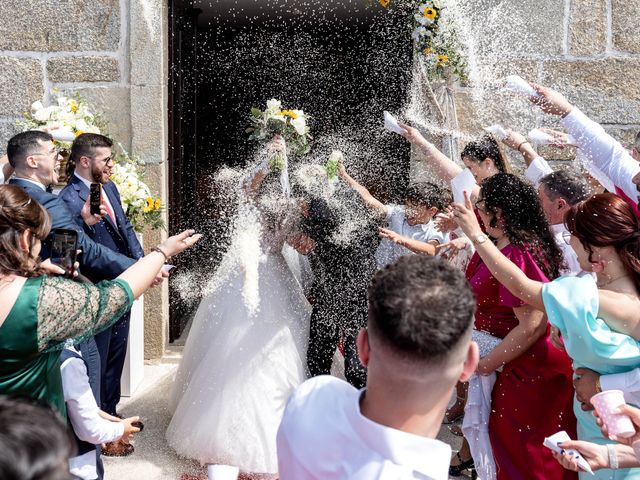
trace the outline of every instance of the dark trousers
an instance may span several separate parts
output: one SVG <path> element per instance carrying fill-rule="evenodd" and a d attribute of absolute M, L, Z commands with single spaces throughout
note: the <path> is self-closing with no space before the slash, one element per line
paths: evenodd
<path fill-rule="evenodd" d="M 358 389 L 364 387 L 366 383 L 366 370 L 362 365 L 358 357 L 356 341 L 359 331 L 366 323 L 366 309 L 356 308 L 339 309 L 334 305 L 325 305 L 321 303 L 314 305 L 311 317 L 309 342 L 307 354 L 307 366 L 311 376 L 325 375 L 330 374 L 333 357 L 340 339 L 344 339 L 345 375 L 348 382 Z"/>
<path fill-rule="evenodd" d="M 130 317 L 130 310 L 114 324 L 109 328 L 96 335 L 95 339 L 100 356 L 101 364 L 101 409 L 111 415 L 116 415 L 116 407 L 120 400 L 121 390 L 121 384 L 120 380 L 124 365 L 129 335 Z"/>

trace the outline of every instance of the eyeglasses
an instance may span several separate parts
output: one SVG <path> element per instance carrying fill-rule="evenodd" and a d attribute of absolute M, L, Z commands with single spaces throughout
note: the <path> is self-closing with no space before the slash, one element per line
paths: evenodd
<path fill-rule="evenodd" d="M 103 159 L 101 159 L 99 160 L 94 157 L 86 156 L 92 160 L 97 161 L 103 163 L 108 167 L 113 167 L 114 165 L 113 160 L 113 156 L 109 156 Z"/>
<path fill-rule="evenodd" d="M 32 153 L 27 156 L 42 156 L 53 157 L 57 158 L 60 153 L 61 149 L 54 147 L 53 150 L 47 153 L 39 152 Z"/>
<path fill-rule="evenodd" d="M 486 213 L 486 212 L 485 208 L 480 206 L 481 203 L 484 203 L 484 199 L 480 198 L 474 203 L 474 207 L 478 210 L 484 212 L 482 213 Z"/>
<path fill-rule="evenodd" d="M 568 231 L 563 231 L 562 233 L 562 237 L 564 241 L 567 245 L 570 245 L 572 234 Z"/>

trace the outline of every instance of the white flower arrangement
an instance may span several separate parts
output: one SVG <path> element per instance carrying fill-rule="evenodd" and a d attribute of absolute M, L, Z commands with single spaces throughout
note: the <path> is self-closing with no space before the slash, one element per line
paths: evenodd
<path fill-rule="evenodd" d="M 84 133 L 103 133 L 106 129 L 106 125 L 99 114 L 94 113 L 93 109 L 79 96 L 71 98 L 64 96 L 57 96 L 50 106 L 45 106 L 41 101 L 37 101 L 32 104 L 29 112 L 24 112 L 25 120 L 17 123 L 25 130 L 45 130 L 53 135 L 56 143 L 62 150 L 70 151 L 73 139 Z M 120 193 L 122 206 L 128 218 L 137 232 L 141 232 L 146 224 L 153 229 L 164 228 L 161 200 L 152 196 L 149 188 L 143 181 L 143 172 L 140 164 L 131 157 L 119 142 L 114 150 L 114 172 L 111 178 Z"/>
<path fill-rule="evenodd" d="M 250 134 L 250 140 L 256 140 L 264 142 L 268 142 L 276 135 L 282 135 L 287 145 L 294 154 L 301 155 L 307 154 L 310 150 L 310 139 L 312 138 L 307 123 L 308 118 L 303 110 L 282 110 L 282 102 L 276 99 L 267 100 L 266 109 L 263 111 L 257 108 L 252 108 L 250 118 L 251 126 L 247 128 L 246 132 Z M 271 168 L 276 170 L 283 166 L 275 163 Z"/>

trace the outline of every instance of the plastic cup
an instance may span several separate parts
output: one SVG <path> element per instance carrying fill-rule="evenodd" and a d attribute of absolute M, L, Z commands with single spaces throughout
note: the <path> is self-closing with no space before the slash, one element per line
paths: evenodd
<path fill-rule="evenodd" d="M 208 465 L 208 480 L 237 480 L 239 473 L 239 467 L 230 466 L 226 465 Z"/>
<path fill-rule="evenodd" d="M 621 438 L 627 438 L 635 435 L 635 429 L 629 417 L 623 414 L 613 413 L 617 408 L 625 404 L 623 392 L 619 390 L 609 390 L 596 394 L 591 398 L 591 402 L 606 427 L 610 435 L 614 435 Z"/>

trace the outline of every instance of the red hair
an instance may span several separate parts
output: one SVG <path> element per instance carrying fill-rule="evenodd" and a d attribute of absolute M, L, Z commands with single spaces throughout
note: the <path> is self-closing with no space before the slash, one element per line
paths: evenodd
<path fill-rule="evenodd" d="M 577 237 L 589 253 L 589 261 L 592 261 L 592 247 L 614 247 L 627 270 L 633 276 L 636 286 L 640 291 L 640 222 L 629 205 L 620 197 L 611 193 L 604 193 L 595 195 L 584 201 L 572 206 L 565 216 L 565 223 L 571 234 Z"/>

